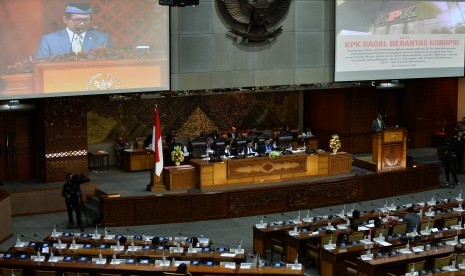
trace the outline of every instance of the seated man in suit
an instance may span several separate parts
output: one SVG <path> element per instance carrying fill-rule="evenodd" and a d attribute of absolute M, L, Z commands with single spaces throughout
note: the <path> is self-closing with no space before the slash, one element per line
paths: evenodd
<path fill-rule="evenodd" d="M 223 152 L 219 155 L 223 155 L 227 157 L 232 157 L 236 155 L 234 151 L 231 147 L 230 145 L 226 145 Z"/>
<path fill-rule="evenodd" d="M 375 133 L 383 131 L 385 128 L 386 130 L 386 125 L 381 114 L 378 114 L 376 119 L 372 121 L 372 129 L 373 133 Z"/>
<path fill-rule="evenodd" d="M 100 47 L 109 47 L 110 44 L 108 34 L 99 31 L 93 28 L 92 23 L 92 6 L 88 3 L 69 3 L 66 8 L 65 14 L 63 17 L 63 21 L 66 26 L 67 27 L 56 32 L 44 35 L 36 52 L 36 58 L 45 58 L 53 56 L 74 53 L 78 54 L 84 52 Z"/>
<path fill-rule="evenodd" d="M 273 145 L 271 145 L 271 141 L 269 137 L 266 137 L 262 145 L 261 143 L 259 146 L 258 153 L 261 154 L 267 154 L 274 149 Z"/>
<path fill-rule="evenodd" d="M 245 155 L 257 155 L 257 153 L 255 149 L 252 141 L 247 141 L 246 147 L 245 145 L 242 149 L 241 148 L 240 154 Z"/>

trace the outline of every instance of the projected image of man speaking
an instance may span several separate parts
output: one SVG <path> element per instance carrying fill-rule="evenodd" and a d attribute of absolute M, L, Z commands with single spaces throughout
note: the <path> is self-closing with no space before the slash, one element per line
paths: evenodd
<path fill-rule="evenodd" d="M 46 58 L 51 56 L 84 52 L 100 47 L 109 47 L 110 45 L 108 34 L 92 29 L 92 6 L 88 3 L 69 3 L 66 7 L 65 14 L 63 17 L 63 21 L 66 26 L 66 28 L 53 33 L 47 34 L 43 36 L 36 52 L 36 58 Z"/>

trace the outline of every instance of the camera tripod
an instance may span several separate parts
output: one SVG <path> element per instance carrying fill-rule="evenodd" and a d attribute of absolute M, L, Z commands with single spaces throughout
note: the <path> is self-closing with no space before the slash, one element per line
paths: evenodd
<path fill-rule="evenodd" d="M 83 227 L 82 224 L 82 214 L 84 214 L 85 220 L 86 222 L 85 227 L 89 227 L 90 225 L 88 219 L 87 212 L 84 200 L 83 201 L 83 196 L 81 191 L 79 191 L 79 207 L 81 211 L 81 227 Z"/>

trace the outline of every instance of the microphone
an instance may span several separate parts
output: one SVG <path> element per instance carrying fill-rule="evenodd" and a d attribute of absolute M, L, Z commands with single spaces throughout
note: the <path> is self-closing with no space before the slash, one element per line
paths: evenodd
<path fill-rule="evenodd" d="M 283 213 L 281 213 L 281 215 L 291 220 L 295 219 Z"/>
<path fill-rule="evenodd" d="M 34 233 L 33 236 L 35 238 L 32 238 L 23 234 L 19 235 L 23 238 L 29 239 L 29 241 L 37 241 L 39 239 L 37 235 L 37 234 Z"/>
<path fill-rule="evenodd" d="M 375 204 L 371 203 L 370 202 L 370 206 L 374 208 L 371 209 L 371 212 L 380 211 L 381 208 L 377 207 Z"/>
<path fill-rule="evenodd" d="M 214 243 L 212 241 L 211 245 L 214 249 L 216 246 L 216 250 L 219 251 L 229 251 L 229 247 L 230 249 L 229 245 Z"/>
<path fill-rule="evenodd" d="M 193 247 L 197 247 L 197 246 L 199 243 L 199 238 L 195 235 L 187 235 L 179 232 L 178 235 L 187 237 L 186 242 L 191 243 Z M 200 235 L 200 238 L 203 238 L 203 235 Z"/>
<path fill-rule="evenodd" d="M 412 195 L 411 198 L 416 202 L 422 202 L 416 198 Z"/>
<path fill-rule="evenodd" d="M 407 203 L 403 201 L 399 198 L 396 198 L 396 200 L 397 200 L 403 204 L 403 205 L 407 205 Z"/>
<path fill-rule="evenodd" d="M 330 216 L 329 214 L 328 219 L 331 219 L 335 217 L 337 215 L 333 215 L 337 212 L 331 208 L 329 208 L 330 212 Z"/>
<path fill-rule="evenodd" d="M 263 217 L 274 221 L 279 221 L 279 219 L 276 219 L 266 215 Z"/>
<path fill-rule="evenodd" d="M 361 202 L 358 202 L 358 204 L 364 209 L 362 210 L 366 210 L 365 211 L 369 209 L 365 206 L 367 205 L 365 205 Z"/>
<path fill-rule="evenodd" d="M 282 224 L 287 225 L 292 224 L 294 220 L 295 219 L 283 213 L 280 214 L 289 220 L 283 222 L 285 223 Z"/>
<path fill-rule="evenodd" d="M 438 193 L 436 193 L 436 197 L 437 195 L 438 197 L 436 201 L 436 203 L 445 202 L 446 202 L 446 201 L 443 196 Z"/>
<path fill-rule="evenodd" d="M 133 240 L 142 240 L 142 235 L 139 233 L 132 230 L 128 228 L 127 227 L 126 231 L 133 234 Z"/>
<path fill-rule="evenodd" d="M 311 209 L 309 210 L 321 217 L 325 216 L 321 213 L 314 210 L 315 209 Z"/>

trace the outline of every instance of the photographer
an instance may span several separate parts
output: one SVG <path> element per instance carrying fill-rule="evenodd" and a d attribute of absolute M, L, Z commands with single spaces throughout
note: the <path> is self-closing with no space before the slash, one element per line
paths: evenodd
<path fill-rule="evenodd" d="M 63 187 L 62 196 L 64 197 L 68 215 L 68 228 L 74 228 L 73 210 L 76 214 L 77 226 L 82 230 L 81 214 L 80 209 L 80 204 L 81 192 L 80 187 L 81 181 L 79 181 L 79 175 L 75 174 L 73 175 L 69 173 L 66 176 L 66 181 Z"/>

